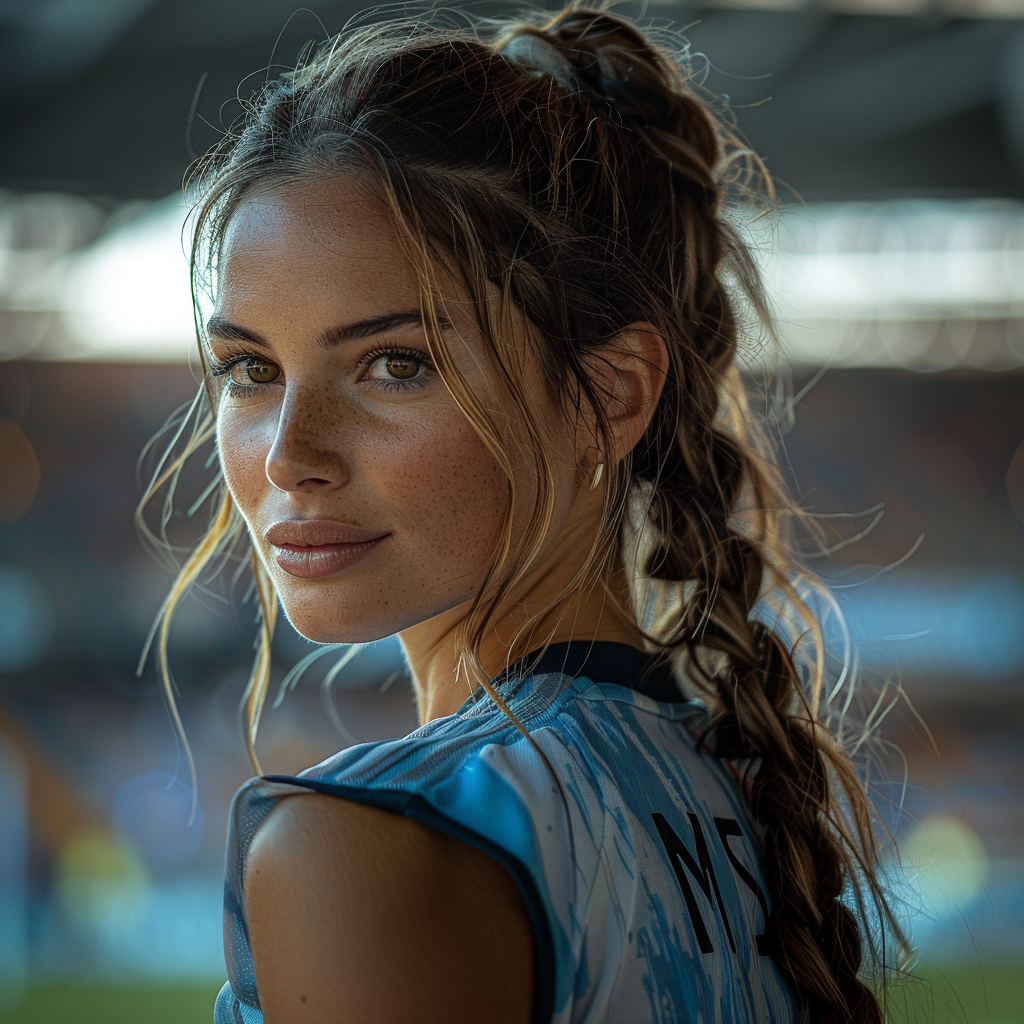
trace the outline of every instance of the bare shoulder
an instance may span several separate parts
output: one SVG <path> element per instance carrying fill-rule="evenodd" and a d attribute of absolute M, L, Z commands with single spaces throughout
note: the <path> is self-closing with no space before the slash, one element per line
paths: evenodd
<path fill-rule="evenodd" d="M 309 792 L 285 798 L 272 810 L 254 838 L 245 869 L 246 908 L 260 1001 L 267 1024 L 388 1024 L 392 1022 L 526 1024 L 530 1021 L 534 981 L 534 941 L 527 908 L 509 872 L 489 856 L 463 842 L 399 815 L 328 795 Z"/>

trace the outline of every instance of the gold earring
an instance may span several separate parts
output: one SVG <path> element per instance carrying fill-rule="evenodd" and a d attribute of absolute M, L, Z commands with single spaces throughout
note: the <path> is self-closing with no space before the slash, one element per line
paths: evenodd
<path fill-rule="evenodd" d="M 597 462 L 594 473 L 589 486 L 590 491 L 596 489 L 599 485 L 603 476 L 604 466 L 604 462 Z"/>

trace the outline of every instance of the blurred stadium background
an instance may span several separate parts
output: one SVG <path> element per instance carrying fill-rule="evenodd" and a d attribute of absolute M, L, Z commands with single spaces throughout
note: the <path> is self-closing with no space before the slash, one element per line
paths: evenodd
<path fill-rule="evenodd" d="M 253 608 L 217 586 L 182 610 L 171 643 L 184 720 L 198 760 L 199 811 L 190 823 L 191 791 L 151 664 L 138 679 L 135 665 L 170 578 L 142 549 L 132 526 L 142 448 L 197 388 L 188 361 L 191 332 L 180 188 L 183 173 L 273 63 L 287 66 L 307 40 L 338 30 L 360 7 L 323 1 L 299 12 L 286 0 L 4 0 L 0 5 L 0 597 L 0 1022 L 206 1022 L 222 973 L 220 895 L 225 813 L 232 792 L 248 775 L 237 715 L 253 637 Z M 739 124 L 778 180 L 784 211 L 762 247 L 793 369 L 793 423 L 784 440 L 788 471 L 802 502 L 860 538 L 821 566 L 846 612 L 867 673 L 879 679 L 897 669 L 920 720 L 901 704 L 884 725 L 906 877 L 920 904 L 912 922 L 922 955 L 921 980 L 897 996 L 893 1019 L 1024 1022 L 1024 6 L 1020 0 L 755 0 L 704 7 L 674 0 L 624 10 L 688 25 L 693 51 L 706 56 L 707 87 L 729 96 Z M 404 733 L 415 717 L 393 642 L 359 653 L 326 697 L 315 669 L 265 720 L 260 743 L 266 771 L 296 772 L 350 741 Z M 277 643 L 278 679 L 311 647 L 284 626 Z M 170 525 L 184 536 L 197 524 L 183 513 Z"/>

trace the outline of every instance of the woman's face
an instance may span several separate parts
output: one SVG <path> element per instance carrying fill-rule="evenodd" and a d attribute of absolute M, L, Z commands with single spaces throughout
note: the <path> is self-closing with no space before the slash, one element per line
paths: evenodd
<path fill-rule="evenodd" d="M 469 601 L 481 587 L 495 549 L 507 501 L 507 480 L 431 365 L 420 319 L 417 280 L 384 210 L 349 181 L 337 180 L 248 199 L 232 218 L 226 237 L 216 308 L 209 324 L 214 388 L 219 396 L 217 423 L 219 451 L 227 483 L 292 623 L 301 634 L 320 642 L 360 642 L 384 637 Z M 454 361 L 486 408 L 495 408 L 480 337 L 468 322 L 455 322 L 445 333 Z M 556 522 L 568 514 L 576 468 L 571 444 L 550 451 L 559 480 Z"/>

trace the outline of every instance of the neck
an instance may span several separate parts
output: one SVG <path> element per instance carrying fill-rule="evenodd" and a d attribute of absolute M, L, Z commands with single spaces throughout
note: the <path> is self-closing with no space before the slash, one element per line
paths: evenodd
<path fill-rule="evenodd" d="M 576 640 L 618 641 L 642 647 L 642 636 L 629 612 L 631 606 L 623 570 L 618 566 L 588 594 L 573 595 L 558 602 L 559 595 L 583 563 L 590 546 L 583 538 L 593 537 L 596 523 L 565 530 L 554 549 L 503 600 L 493 625 L 481 642 L 480 656 L 483 669 L 491 679 L 505 669 L 508 664 L 548 643 Z M 412 673 L 421 723 L 455 713 L 474 688 L 464 671 L 457 672 L 456 634 L 470 607 L 467 602 L 399 633 Z M 522 632 L 522 625 L 548 607 L 528 630 Z"/>

